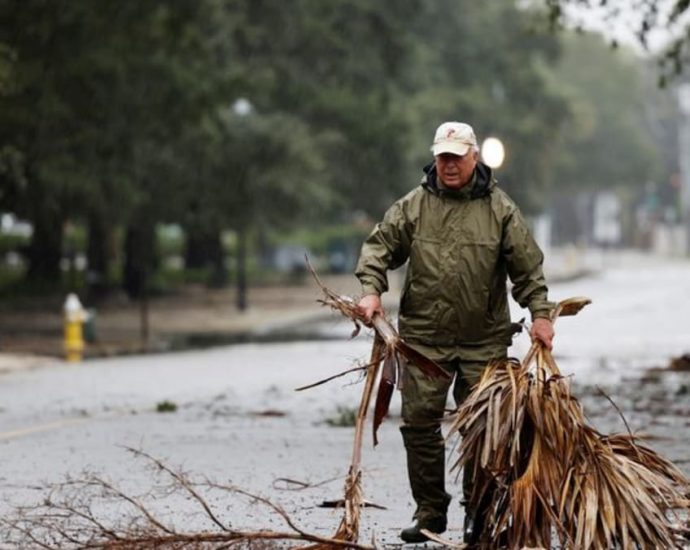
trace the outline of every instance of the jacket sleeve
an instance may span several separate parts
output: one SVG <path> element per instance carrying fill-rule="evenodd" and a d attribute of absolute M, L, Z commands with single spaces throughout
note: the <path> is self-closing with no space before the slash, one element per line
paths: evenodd
<path fill-rule="evenodd" d="M 405 213 L 405 206 L 402 200 L 393 204 L 386 213 L 383 219 L 374 229 L 364 242 L 361 251 L 355 274 L 361 283 L 363 295 L 375 294 L 380 295 L 388 289 L 387 271 L 401 266 L 408 259 L 411 240 L 411 231 Z"/>
<path fill-rule="evenodd" d="M 543 273 L 543 254 L 533 237 L 522 215 L 516 206 L 512 205 L 505 219 L 503 228 L 502 253 L 505 260 L 509 277 L 513 284 L 512 291 L 512 296 L 521 307 L 529 309 L 533 320 L 537 318 L 549 318 L 551 310 L 555 307 L 553 303 L 548 301 L 548 290 Z"/>

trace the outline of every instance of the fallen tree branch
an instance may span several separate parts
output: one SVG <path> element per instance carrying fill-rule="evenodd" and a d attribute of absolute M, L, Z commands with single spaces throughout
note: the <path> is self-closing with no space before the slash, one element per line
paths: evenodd
<path fill-rule="evenodd" d="M 160 460 L 141 450 L 130 447 L 124 447 L 135 456 L 142 457 L 152 462 L 157 468 L 166 473 L 186 492 L 202 507 L 208 518 L 223 531 L 228 532 L 230 531 L 217 517 L 203 497 L 195 490 L 185 476 L 173 470 Z"/>
<path fill-rule="evenodd" d="M 142 459 L 169 478 L 171 484 L 165 486 L 164 497 L 187 496 L 201 511 L 203 516 L 211 525 L 210 529 L 193 530 L 175 529 L 169 526 L 155 513 L 146 499 L 152 498 L 158 486 L 144 495 L 131 495 L 107 480 L 92 474 L 49 486 L 45 495 L 34 505 L 16 507 L 14 514 L 9 514 L 0 519 L 0 548 L 41 548 L 45 550 L 119 549 L 140 550 L 155 548 L 200 548 L 217 549 L 260 541 L 269 544 L 273 541 L 300 541 L 330 548 L 352 548 L 358 550 L 375 550 L 375 546 L 360 544 L 355 541 L 320 536 L 302 529 L 282 507 L 268 499 L 237 487 L 208 480 L 194 481 L 188 475 L 170 467 L 163 461 L 141 450 L 126 448 L 137 459 Z M 244 497 L 268 507 L 285 521 L 288 531 L 264 529 L 254 530 L 232 528 L 213 509 L 208 499 L 208 491 L 220 491 Z M 126 504 L 131 511 L 122 515 L 121 504 Z M 107 504 L 117 509 L 117 514 L 108 513 Z"/>

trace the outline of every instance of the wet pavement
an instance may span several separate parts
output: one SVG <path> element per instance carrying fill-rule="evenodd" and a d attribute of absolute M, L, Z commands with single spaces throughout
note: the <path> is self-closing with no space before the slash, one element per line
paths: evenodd
<path fill-rule="evenodd" d="M 100 473 L 133 492 L 146 492 L 153 482 L 152 473 L 124 449 L 125 445 L 142 449 L 176 467 L 267 496 L 284 507 L 305 529 L 328 535 L 335 530 L 342 512 L 316 507 L 322 500 L 339 498 L 350 455 L 353 431 L 351 427 L 336 427 L 343 412 L 356 407 L 362 387 L 356 374 L 302 393 L 292 389 L 339 372 L 366 358 L 372 342 L 365 336 L 347 342 L 352 325 L 334 318 L 314 328 L 340 340 L 238 345 L 200 351 L 94 360 L 74 366 L 55 361 L 31 370 L 20 370 L 0 375 L 0 514 L 6 513 L 10 505 L 40 497 L 40 484 L 59 481 L 87 470 Z M 690 474 L 690 372 L 648 371 L 653 367 L 665 367 L 673 357 L 690 351 L 690 262 L 670 261 L 663 264 L 621 258 L 619 265 L 609 265 L 597 276 L 551 286 L 553 300 L 584 294 L 594 302 L 577 316 L 558 321 L 555 355 L 563 374 L 574 376 L 574 394 L 580 398 L 591 420 L 602 432 L 626 430 L 618 414 L 597 388 L 612 396 L 625 415 L 631 428 L 653 436 L 649 443 Z M 363 511 L 362 541 L 374 534 L 383 545 L 398 545 L 397 532 L 409 523 L 414 508 L 406 484 L 403 446 L 398 431 L 399 396 L 393 396 L 392 415 L 381 428 L 379 446 L 373 450 L 368 429 L 363 456 L 365 497 L 388 508 Z M 227 496 L 213 495 L 211 501 L 235 528 L 283 527 L 282 520 L 261 508 Z M 203 528 L 205 523 L 187 500 L 160 506 L 160 511 L 174 524 Z M 456 501 L 450 508 L 448 539 L 461 539 L 462 511 Z M 292 492 L 274 484 L 279 477 L 312 483 L 338 478 L 322 485 Z M 524 335 L 517 340 L 511 354 L 520 357 L 530 344 Z M 158 404 L 165 401 L 176 404 L 176 412 L 155 412 Z M 457 494 L 459 486 L 449 483 L 450 492 Z M 524 316 L 516 310 L 513 318 Z"/>

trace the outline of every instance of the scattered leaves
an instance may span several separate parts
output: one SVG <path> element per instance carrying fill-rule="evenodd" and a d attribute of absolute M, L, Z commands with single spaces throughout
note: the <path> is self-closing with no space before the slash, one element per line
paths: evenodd
<path fill-rule="evenodd" d="M 168 400 L 164 400 L 157 403 L 156 408 L 156 412 L 161 413 L 167 413 L 176 412 L 178 407 L 176 403 Z"/>

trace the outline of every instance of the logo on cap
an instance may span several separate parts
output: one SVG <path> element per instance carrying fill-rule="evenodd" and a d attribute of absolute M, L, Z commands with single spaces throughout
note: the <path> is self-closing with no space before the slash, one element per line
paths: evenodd
<path fill-rule="evenodd" d="M 458 155 L 464 155 L 472 147 L 476 147 L 477 143 L 475 135 L 471 126 L 465 123 L 455 122 L 445 122 L 438 127 L 431 149 L 434 155 L 445 153 L 452 153 Z"/>

